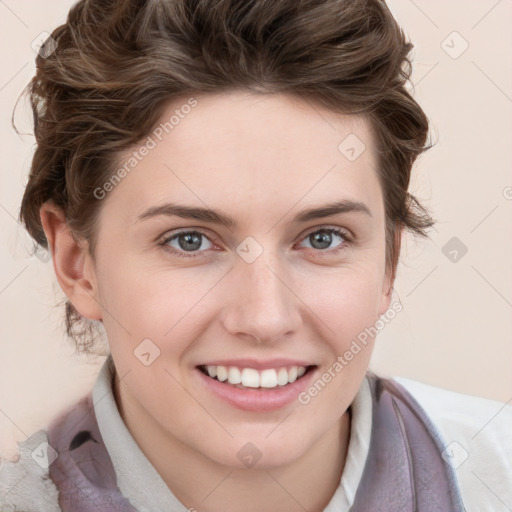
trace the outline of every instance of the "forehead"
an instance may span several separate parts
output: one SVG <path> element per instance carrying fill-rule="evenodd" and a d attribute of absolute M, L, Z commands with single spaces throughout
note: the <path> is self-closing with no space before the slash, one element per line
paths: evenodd
<path fill-rule="evenodd" d="M 362 117 L 339 114 L 294 96 L 281 94 L 263 95 L 239 91 L 227 93 L 195 96 L 195 104 L 187 97 L 167 104 L 154 130 L 140 143 L 119 157 L 118 162 L 120 168 L 137 152 L 140 158 L 118 185 L 110 192 L 109 203 L 124 203 L 133 219 L 145 208 L 171 200 L 180 200 L 187 204 L 216 206 L 230 204 L 239 211 L 259 204 L 265 211 L 266 202 L 281 205 L 284 212 L 296 204 L 298 210 L 309 204 L 323 203 L 345 198 L 376 204 L 381 201 L 375 144 L 369 121 Z M 140 157 L 140 149 L 145 145 L 152 148 Z"/>

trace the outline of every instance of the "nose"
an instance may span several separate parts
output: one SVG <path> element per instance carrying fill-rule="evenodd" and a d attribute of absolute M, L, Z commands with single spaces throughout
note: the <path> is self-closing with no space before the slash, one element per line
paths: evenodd
<path fill-rule="evenodd" d="M 221 314 L 224 327 L 232 336 L 252 338 L 261 343 L 276 342 L 297 332 L 301 323 L 300 307 L 301 301 L 294 293 L 289 272 L 285 270 L 284 265 L 276 263 L 278 259 L 267 257 L 267 250 L 250 264 L 241 258 L 235 263 L 235 268 L 230 273 L 227 285 L 227 300 Z"/>

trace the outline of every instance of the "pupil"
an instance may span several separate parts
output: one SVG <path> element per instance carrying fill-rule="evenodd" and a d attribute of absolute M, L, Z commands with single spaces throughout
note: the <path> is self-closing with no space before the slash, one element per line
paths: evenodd
<path fill-rule="evenodd" d="M 185 250 L 196 250 L 200 248 L 201 244 L 200 235 L 196 233 L 181 235 L 180 240 L 184 239 L 185 241 L 186 239 L 185 246 L 184 245 L 180 243 L 181 248 Z M 194 247 L 190 247 L 190 244 L 194 245 L 192 246 Z"/>
<path fill-rule="evenodd" d="M 313 235 L 315 242 L 319 242 L 321 246 L 320 248 L 328 248 L 331 242 L 331 234 L 326 232 L 320 232 Z"/>

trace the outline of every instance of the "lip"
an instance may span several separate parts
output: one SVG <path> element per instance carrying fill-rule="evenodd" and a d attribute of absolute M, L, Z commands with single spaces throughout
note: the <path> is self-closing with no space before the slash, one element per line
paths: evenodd
<path fill-rule="evenodd" d="M 318 366 L 306 365 L 298 365 L 301 366 L 313 366 L 307 369 L 306 373 L 295 381 L 283 387 L 274 389 L 270 388 L 254 389 L 241 389 L 219 381 L 206 375 L 197 367 L 194 368 L 193 372 L 210 393 L 215 395 L 236 408 L 246 411 L 259 412 L 265 412 L 279 409 L 288 405 L 297 399 L 298 395 L 308 387 L 317 374 Z"/>
<path fill-rule="evenodd" d="M 274 369 L 278 369 L 282 367 L 299 366 L 305 366 L 303 367 L 313 366 L 311 362 L 302 361 L 284 358 L 278 358 L 270 360 L 262 361 L 255 360 L 255 359 L 246 358 L 244 359 L 217 360 L 204 363 L 197 366 L 227 366 L 225 367 L 234 366 L 240 368 L 252 368 L 257 370 Z"/>

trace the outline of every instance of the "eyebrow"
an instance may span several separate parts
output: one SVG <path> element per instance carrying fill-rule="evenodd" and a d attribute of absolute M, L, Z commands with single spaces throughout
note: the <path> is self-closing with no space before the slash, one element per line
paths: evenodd
<path fill-rule="evenodd" d="M 208 208 L 187 206 L 169 203 L 158 206 L 150 207 L 137 217 L 136 222 L 160 216 L 173 216 L 221 225 L 232 229 L 236 227 L 237 223 L 235 219 L 225 213 Z M 341 214 L 352 212 L 361 213 L 373 217 L 370 209 L 362 202 L 350 200 L 341 200 L 320 206 L 302 210 L 292 219 L 292 223 L 296 224 L 331 216 Z"/>

